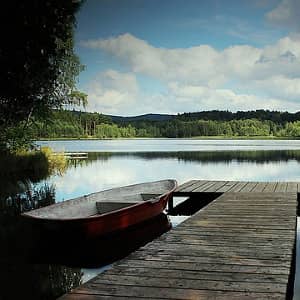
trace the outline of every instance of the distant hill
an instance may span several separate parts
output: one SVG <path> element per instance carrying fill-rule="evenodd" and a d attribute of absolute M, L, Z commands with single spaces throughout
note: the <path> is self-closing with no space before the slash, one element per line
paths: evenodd
<path fill-rule="evenodd" d="M 235 112 L 216 110 L 212 110 L 210 111 L 206 111 L 183 113 L 175 115 L 167 114 L 147 114 L 127 117 L 119 116 L 105 115 L 108 117 L 115 123 L 125 123 L 143 121 L 166 121 L 170 120 L 175 119 L 183 121 L 204 120 L 222 121 L 226 121 L 246 119 L 257 119 L 262 121 L 267 120 L 274 121 L 272 122 L 283 124 L 287 122 L 292 122 L 300 120 L 300 112 L 293 113 L 277 111 L 262 110 L 244 111 L 239 111 Z"/>
<path fill-rule="evenodd" d="M 147 114 L 135 116 L 126 117 L 120 116 L 107 115 L 105 116 L 110 117 L 113 122 L 120 123 L 126 122 L 143 121 L 143 120 L 148 121 L 166 121 L 174 118 L 177 115 L 161 114 L 155 114 L 149 113 L 151 114 Z"/>

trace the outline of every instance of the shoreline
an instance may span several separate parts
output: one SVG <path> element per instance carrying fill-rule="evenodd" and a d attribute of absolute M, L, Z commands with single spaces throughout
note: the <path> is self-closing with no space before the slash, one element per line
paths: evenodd
<path fill-rule="evenodd" d="M 94 140 L 104 140 L 102 141 L 109 140 L 299 140 L 300 138 L 300 137 L 287 137 L 265 136 L 196 136 L 194 137 L 171 138 L 165 137 L 142 137 L 120 138 L 105 138 L 85 137 L 79 138 L 71 137 L 45 138 L 41 138 L 33 140 L 34 141 L 61 141 L 72 140 L 76 141 L 81 140 L 85 141 Z"/>

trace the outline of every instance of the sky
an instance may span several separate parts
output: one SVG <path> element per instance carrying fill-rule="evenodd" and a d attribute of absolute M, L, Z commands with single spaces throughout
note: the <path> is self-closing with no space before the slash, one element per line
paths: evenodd
<path fill-rule="evenodd" d="M 231 111 L 265 109 L 295 112 L 300 110 L 300 0 L 133 0 L 86 0 L 77 16 L 77 25 L 75 33 L 75 50 L 86 69 L 78 77 L 78 88 L 88 95 L 87 111 L 115 115 L 130 116 L 148 113 L 164 113 L 173 114 L 217 109 Z"/>

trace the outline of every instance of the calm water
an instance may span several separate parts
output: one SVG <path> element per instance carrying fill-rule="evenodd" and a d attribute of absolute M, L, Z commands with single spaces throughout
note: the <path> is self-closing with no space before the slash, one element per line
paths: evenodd
<path fill-rule="evenodd" d="M 267 181 L 300 181 L 300 141 L 295 140 L 291 141 L 283 140 L 274 141 L 246 140 L 195 140 L 163 139 L 141 139 L 137 140 L 128 140 L 50 141 L 37 142 L 41 145 L 48 145 L 56 151 L 77 152 L 88 152 L 88 159 L 72 160 L 66 172 L 61 176 L 53 176 L 32 186 L 33 190 L 47 186 L 53 188 L 55 195 L 55 201 L 60 201 L 101 190 L 114 187 L 141 182 L 171 178 L 175 178 L 180 183 L 193 179 L 240 180 Z M 43 282 L 44 291 L 38 295 L 31 294 L 31 299 L 38 299 L 42 294 L 44 299 L 51 299 L 60 294 L 97 274 L 104 263 L 95 261 L 94 267 L 97 269 L 83 268 L 82 257 L 78 257 L 76 268 L 68 268 L 64 266 L 64 259 L 74 250 L 68 249 L 66 255 L 62 255 L 58 265 L 50 265 L 46 258 L 39 264 L 24 264 L 17 261 L 20 257 L 14 257 L 2 263 L 0 273 L 2 281 L 16 280 L 20 277 L 7 276 L 7 274 L 20 274 L 28 279 L 24 284 L 23 288 L 33 282 Z M 168 229 L 168 219 L 164 216 L 155 223 L 160 225 L 153 229 L 153 224 L 145 224 L 128 234 L 126 238 L 131 239 L 131 245 L 148 242 L 137 237 L 145 236 L 145 232 L 151 232 L 148 240 Z M 66 251 L 57 244 L 52 251 L 56 253 Z M 185 217 L 175 217 L 170 221 L 176 224 Z M 120 243 L 120 238 L 115 241 L 107 241 L 107 243 Z M 296 283 L 296 291 L 300 290 L 300 284 Z M 19 247 L 18 240 L 15 244 L 11 242 L 15 247 Z M 7 239 L 9 240 L 9 234 L 5 233 Z M 106 257 L 107 262 L 112 257 Z M 124 249 L 125 253 L 131 249 Z M 5 224 L 4 217 L 1 222 Z M 0 230 L 0 236 L 4 234 Z M 75 253 L 73 259 L 77 259 Z"/>

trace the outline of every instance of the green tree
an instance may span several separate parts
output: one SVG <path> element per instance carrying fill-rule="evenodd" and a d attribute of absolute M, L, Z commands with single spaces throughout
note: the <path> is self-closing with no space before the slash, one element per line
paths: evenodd
<path fill-rule="evenodd" d="M 75 90 L 76 77 L 83 68 L 73 50 L 73 32 L 75 24 L 75 14 L 81 5 L 81 1 L 59 0 L 30 0 L 26 1 L 13 0 L 5 2 L 0 14 L 2 22 L 6 22 L 5 27 L 2 23 L 1 39 L 2 37 L 0 56 L 0 80 L 1 84 L 0 97 L 0 148 L 14 148 L 28 140 L 25 130 L 32 120 L 45 117 L 52 108 L 59 108 L 66 104 L 86 103 L 86 95 Z"/>

